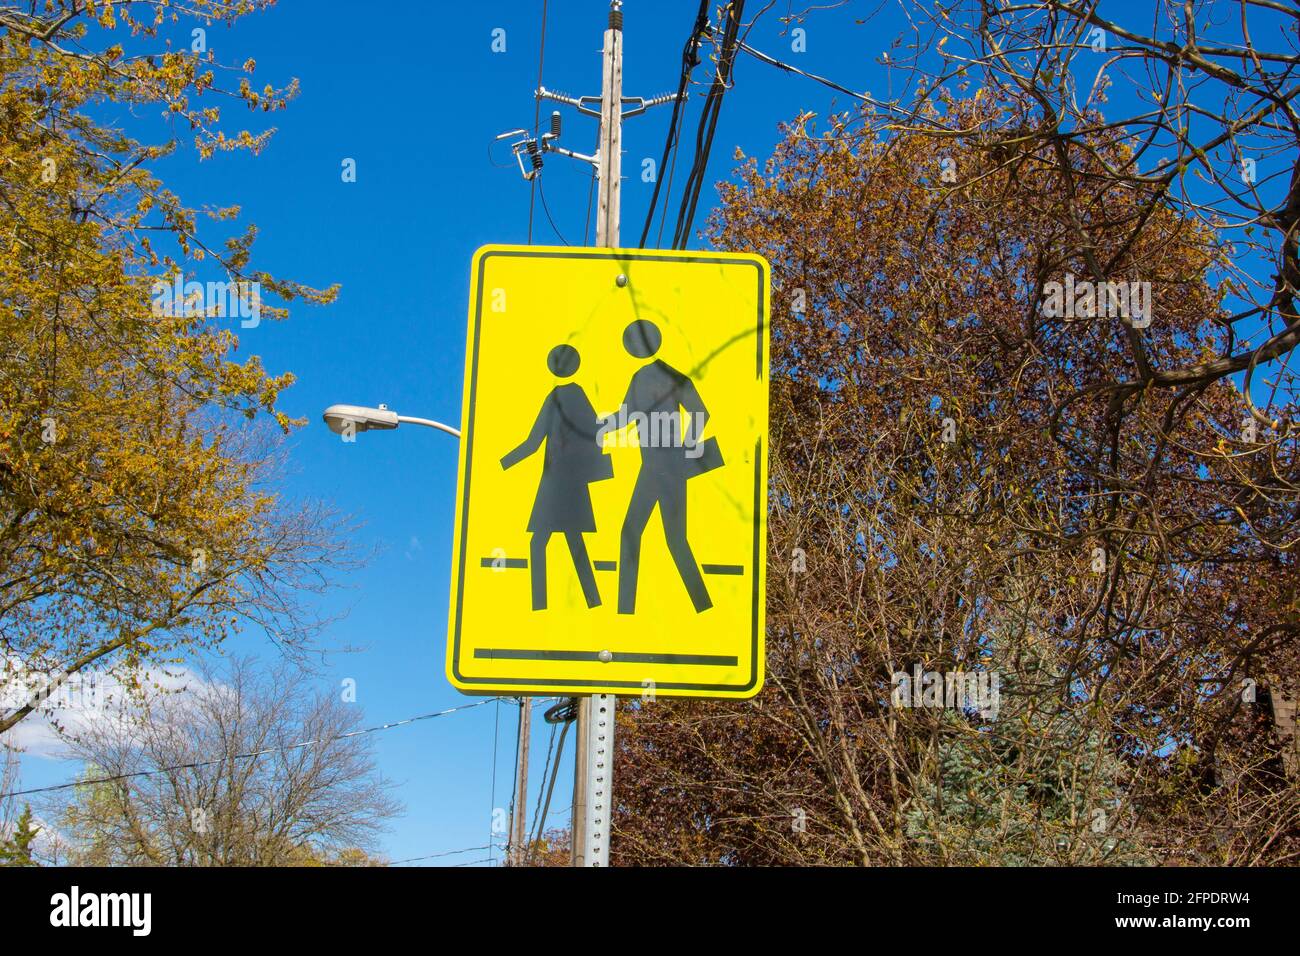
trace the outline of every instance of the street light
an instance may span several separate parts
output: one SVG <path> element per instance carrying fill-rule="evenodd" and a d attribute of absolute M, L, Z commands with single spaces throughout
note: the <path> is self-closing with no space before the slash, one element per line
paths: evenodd
<path fill-rule="evenodd" d="M 435 428 L 459 439 L 462 435 L 458 429 L 431 419 L 399 415 L 383 404 L 376 408 L 346 404 L 334 404 L 324 410 L 322 418 L 331 431 L 339 435 L 371 430 L 392 430 L 405 423 Z M 527 756 L 530 750 L 530 724 L 531 710 L 526 698 L 521 698 L 520 725 L 517 756 L 521 785 L 516 784 L 518 792 L 527 793 Z M 511 846 L 517 848 L 526 825 L 524 804 L 521 799 L 520 809 L 511 820 L 512 833 Z"/>
<path fill-rule="evenodd" d="M 353 432 L 372 430 L 394 430 L 402 423 L 414 424 L 435 428 L 458 438 L 462 435 L 459 430 L 451 426 L 429 419 L 399 415 L 382 404 L 377 408 L 345 404 L 336 404 L 328 407 L 323 414 L 323 418 L 330 430 L 337 434 L 344 434 L 350 426 Z"/>

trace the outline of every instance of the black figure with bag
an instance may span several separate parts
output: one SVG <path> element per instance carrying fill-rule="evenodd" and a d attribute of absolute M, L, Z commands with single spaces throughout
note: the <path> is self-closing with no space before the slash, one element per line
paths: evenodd
<path fill-rule="evenodd" d="M 712 608 L 712 602 L 687 537 L 687 480 L 724 465 L 716 439 L 699 440 L 709 416 L 692 378 L 657 358 L 634 372 L 620 411 L 606 418 L 606 427 L 619 430 L 630 420 L 639 419 L 637 429 L 642 463 L 621 530 L 618 610 L 619 614 L 635 614 L 642 536 L 654 510 L 658 508 L 670 554 L 697 613 Z M 662 338 L 657 325 L 645 319 L 632 322 L 623 333 L 624 349 L 635 358 L 650 359 L 659 351 Z M 690 416 L 687 424 L 683 424 L 683 414 Z"/>
<path fill-rule="evenodd" d="M 527 528 L 532 534 L 530 548 L 532 610 L 544 610 L 547 606 L 546 548 L 552 534 L 563 532 L 589 609 L 599 606 L 601 601 L 583 535 L 596 531 L 589 484 L 613 477 L 612 461 L 597 442 L 601 424 L 582 386 L 572 382 L 555 386 L 547 395 L 526 440 L 500 460 L 505 470 L 534 453 L 545 442 L 542 475 Z M 574 347 L 562 344 L 552 348 L 547 359 L 548 368 L 558 378 L 569 378 L 577 372 L 581 358 Z"/>

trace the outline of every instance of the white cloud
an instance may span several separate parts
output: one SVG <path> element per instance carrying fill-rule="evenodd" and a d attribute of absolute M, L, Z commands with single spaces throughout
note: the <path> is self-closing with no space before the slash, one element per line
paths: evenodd
<path fill-rule="evenodd" d="M 75 735 L 78 731 L 107 722 L 122 722 L 125 714 L 138 707 L 138 700 L 122 682 L 107 671 L 96 671 L 76 676 L 49 696 L 44 706 L 21 721 L 12 729 L 0 736 L 0 742 L 22 752 L 24 756 L 65 761 L 70 755 L 60 733 Z M 141 676 L 140 685 L 149 699 L 205 684 L 203 677 L 187 668 L 181 668 L 145 671 Z M 10 668 L 10 680 L 0 690 L 0 713 L 7 712 L 29 699 L 33 690 L 40 691 L 49 685 L 39 675 L 23 674 L 19 668 Z"/>

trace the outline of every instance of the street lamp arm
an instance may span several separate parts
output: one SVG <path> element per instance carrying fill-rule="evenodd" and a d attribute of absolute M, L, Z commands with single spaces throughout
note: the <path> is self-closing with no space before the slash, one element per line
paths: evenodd
<path fill-rule="evenodd" d="M 331 431 L 347 436 L 358 432 L 374 430 L 394 430 L 402 423 L 415 424 L 435 428 L 460 439 L 461 432 L 453 427 L 430 419 L 400 415 L 382 404 L 376 408 L 345 404 L 334 404 L 325 409 L 322 417 Z"/>
<path fill-rule="evenodd" d="M 455 437 L 460 438 L 461 434 L 460 430 L 448 425 L 434 420 L 416 417 L 398 415 L 396 419 L 400 422 L 421 425 L 437 429 Z"/>

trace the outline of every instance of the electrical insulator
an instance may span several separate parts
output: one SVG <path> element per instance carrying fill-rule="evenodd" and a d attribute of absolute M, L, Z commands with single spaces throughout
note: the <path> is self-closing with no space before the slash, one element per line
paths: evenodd
<path fill-rule="evenodd" d="M 540 171 L 543 165 L 543 160 L 536 140 L 529 140 L 526 146 L 534 171 Z"/>
<path fill-rule="evenodd" d="M 557 111 L 553 111 L 550 120 L 550 127 L 551 133 L 554 138 L 559 138 L 561 133 L 561 114 Z"/>

